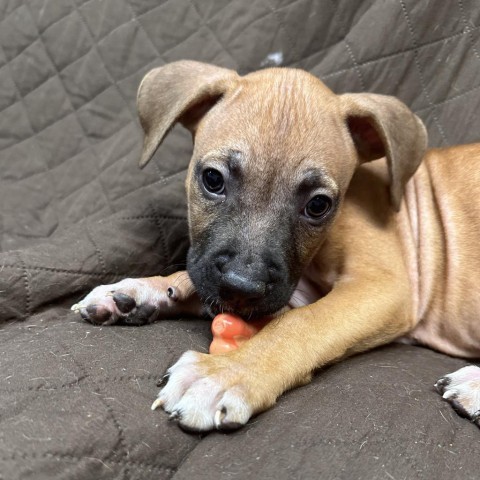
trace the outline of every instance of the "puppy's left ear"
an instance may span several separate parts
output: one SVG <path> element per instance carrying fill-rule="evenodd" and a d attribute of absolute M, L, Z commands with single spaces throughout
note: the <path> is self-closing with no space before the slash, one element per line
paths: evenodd
<path fill-rule="evenodd" d="M 236 82 L 239 77 L 236 72 L 213 65 L 194 61 L 183 60 L 164 65 L 147 73 L 140 84 L 137 95 L 137 106 L 141 125 L 145 133 L 142 155 L 139 163 L 142 168 L 148 163 L 167 134 L 177 121 L 181 123 L 194 133 L 199 120 Z"/>
<path fill-rule="evenodd" d="M 390 198 L 395 210 L 399 210 L 405 184 L 415 172 L 422 160 L 427 148 L 427 134 L 426 129 L 422 122 L 405 104 L 393 97 L 375 94 L 345 94 L 340 96 L 343 114 L 359 156 L 360 164 L 386 156 L 388 165 L 390 180 Z"/>

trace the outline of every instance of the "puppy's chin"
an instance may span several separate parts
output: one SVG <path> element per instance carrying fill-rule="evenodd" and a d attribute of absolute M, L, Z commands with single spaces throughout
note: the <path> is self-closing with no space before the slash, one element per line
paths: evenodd
<path fill-rule="evenodd" d="M 241 306 L 218 300 L 213 301 L 211 299 L 210 302 L 205 302 L 204 305 L 205 312 L 212 317 L 214 317 L 221 313 L 231 313 L 239 316 L 246 321 L 253 321 L 268 316 L 274 315 L 283 310 L 288 302 L 285 302 L 281 304 L 264 304 L 252 306 Z"/>

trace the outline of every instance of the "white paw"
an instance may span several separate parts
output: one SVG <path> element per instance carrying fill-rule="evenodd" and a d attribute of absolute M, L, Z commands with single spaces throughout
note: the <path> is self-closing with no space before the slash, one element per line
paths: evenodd
<path fill-rule="evenodd" d="M 470 365 L 462 368 L 439 379 L 435 386 L 437 390 L 452 406 L 460 415 L 469 419 L 480 426 L 480 368 L 475 366 Z"/>
<path fill-rule="evenodd" d="M 73 311 L 80 313 L 83 318 L 93 324 L 110 325 L 120 322 L 132 325 L 141 325 L 153 321 L 156 317 L 156 313 L 163 307 L 167 307 L 172 302 L 167 293 L 168 287 L 164 289 L 154 288 L 144 279 L 125 279 L 117 283 L 109 285 L 101 285 L 93 290 L 81 301 L 71 307 Z"/>
<path fill-rule="evenodd" d="M 247 422 L 254 412 L 247 399 L 247 391 L 237 375 L 232 375 L 234 370 L 225 357 L 219 356 L 214 356 L 188 351 L 167 371 L 168 382 L 164 388 L 159 392 L 158 397 L 152 405 L 152 411 L 161 406 L 172 418 L 177 420 L 180 426 L 188 431 L 229 430 L 239 428 Z"/>

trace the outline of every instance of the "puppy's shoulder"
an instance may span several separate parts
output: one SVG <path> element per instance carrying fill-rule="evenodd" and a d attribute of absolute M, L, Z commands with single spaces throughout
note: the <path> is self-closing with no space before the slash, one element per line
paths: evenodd
<path fill-rule="evenodd" d="M 353 176 L 345 197 L 343 211 L 343 215 L 347 217 L 345 221 L 355 223 L 359 222 L 371 224 L 373 227 L 382 228 L 386 227 L 391 223 L 394 212 L 389 195 L 389 176 L 385 158 L 359 166 Z"/>

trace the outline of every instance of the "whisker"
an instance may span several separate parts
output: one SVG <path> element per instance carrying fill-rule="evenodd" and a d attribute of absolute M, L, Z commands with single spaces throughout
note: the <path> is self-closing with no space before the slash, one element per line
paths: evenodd
<path fill-rule="evenodd" d="M 190 279 L 186 273 L 185 276 L 180 277 L 180 275 L 177 279 L 177 280 L 173 286 L 175 287 L 179 287 L 184 283 Z"/>
<path fill-rule="evenodd" d="M 186 282 L 191 281 L 186 271 L 185 274 L 178 277 L 176 282 L 171 286 L 179 288 Z M 187 289 L 186 290 L 186 296 L 189 296 L 197 290 L 193 284 Z"/>
<path fill-rule="evenodd" d="M 186 268 L 186 262 L 181 262 L 183 263 L 171 264 L 170 264 L 164 267 L 159 271 L 159 275 L 163 275 L 162 274 L 170 269 L 178 267 L 181 267 Z"/>

